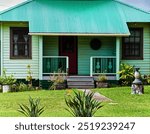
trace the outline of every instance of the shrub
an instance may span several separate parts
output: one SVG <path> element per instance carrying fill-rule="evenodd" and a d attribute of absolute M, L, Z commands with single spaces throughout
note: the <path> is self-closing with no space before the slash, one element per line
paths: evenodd
<path fill-rule="evenodd" d="M 24 104 L 19 104 L 19 108 L 18 111 L 23 114 L 27 117 L 39 117 L 44 111 L 44 107 L 40 107 L 39 104 L 40 106 L 40 99 L 39 98 L 34 100 L 33 98 L 29 97 L 29 106 L 28 106 Z"/>
<path fill-rule="evenodd" d="M 122 85 L 131 85 L 132 81 L 133 83 L 134 77 L 134 67 L 130 65 L 122 63 L 121 66 L 121 70 L 117 73 L 120 74 L 120 80 Z"/>
<path fill-rule="evenodd" d="M 22 82 L 16 84 L 13 84 L 11 87 L 12 91 L 15 92 L 20 92 L 27 91 L 31 91 L 35 90 L 35 88 L 26 84 Z"/>
<path fill-rule="evenodd" d="M 150 84 L 150 75 L 144 75 L 143 77 L 142 75 L 142 80 L 144 84 Z"/>
<path fill-rule="evenodd" d="M 85 90 L 84 92 L 78 91 L 79 92 L 74 91 L 74 95 L 73 96 L 69 95 L 65 98 L 66 105 L 70 108 L 65 110 L 69 111 L 73 116 L 78 117 L 92 117 L 96 112 L 96 111 L 102 107 L 101 102 L 97 101 L 94 99 L 93 98 L 94 93 L 88 93 L 87 95 Z"/>
<path fill-rule="evenodd" d="M 3 69 L 3 73 L 1 77 L 0 75 L 0 84 L 5 85 L 11 85 L 17 82 L 16 81 L 16 80 L 12 74 L 9 76 L 6 75 L 6 69 Z"/>

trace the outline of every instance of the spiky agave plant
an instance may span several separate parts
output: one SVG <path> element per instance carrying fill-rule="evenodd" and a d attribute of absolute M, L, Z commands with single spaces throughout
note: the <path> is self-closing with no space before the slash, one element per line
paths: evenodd
<path fill-rule="evenodd" d="M 83 92 L 79 91 L 74 91 L 74 95 L 70 95 L 65 97 L 65 101 L 66 103 L 69 108 L 67 109 L 66 107 L 66 110 L 70 112 L 73 116 L 78 117 L 90 117 L 94 116 L 94 115 L 98 109 L 100 109 L 102 107 L 101 102 L 98 101 L 93 98 L 94 94 L 93 92 L 89 93 L 86 93 L 86 91 Z"/>
<path fill-rule="evenodd" d="M 19 108 L 20 109 L 16 110 L 23 114 L 27 117 L 39 117 L 44 111 L 44 107 L 40 107 L 39 104 L 40 106 L 40 99 L 38 98 L 34 100 L 33 98 L 29 97 L 29 106 L 28 106 L 24 104 L 19 104 Z"/>

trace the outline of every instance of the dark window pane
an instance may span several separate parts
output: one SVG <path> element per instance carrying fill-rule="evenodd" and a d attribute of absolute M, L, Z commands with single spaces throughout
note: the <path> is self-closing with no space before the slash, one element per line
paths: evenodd
<path fill-rule="evenodd" d="M 131 35 L 128 37 L 123 38 L 122 47 L 123 45 L 122 50 L 122 58 L 125 59 L 142 59 L 143 57 L 143 29 L 141 28 L 134 28 L 130 29 L 130 31 Z"/>
<path fill-rule="evenodd" d="M 29 34 L 28 36 L 29 29 L 24 27 L 18 27 L 16 28 L 10 28 L 11 36 L 11 42 L 10 49 L 11 47 L 10 52 L 11 50 L 10 54 L 11 58 L 15 58 L 17 59 L 22 58 L 26 59 L 27 58 L 31 58 L 31 40 Z"/>

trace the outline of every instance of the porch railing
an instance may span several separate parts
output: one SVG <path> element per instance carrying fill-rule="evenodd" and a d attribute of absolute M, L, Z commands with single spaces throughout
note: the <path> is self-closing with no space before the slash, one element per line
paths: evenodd
<path fill-rule="evenodd" d="M 94 56 L 90 58 L 90 74 L 91 76 L 96 75 L 102 74 L 115 75 L 116 73 L 116 57 L 114 56 Z"/>
<path fill-rule="evenodd" d="M 43 56 L 43 75 L 46 76 L 54 73 L 57 74 L 60 69 L 61 73 L 66 74 L 67 76 L 68 70 L 68 57 L 66 56 Z"/>

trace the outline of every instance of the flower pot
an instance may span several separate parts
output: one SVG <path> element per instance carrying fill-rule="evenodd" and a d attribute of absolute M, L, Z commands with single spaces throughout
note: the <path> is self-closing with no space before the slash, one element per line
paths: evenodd
<path fill-rule="evenodd" d="M 96 87 L 99 88 L 108 88 L 109 86 L 110 85 L 106 82 L 96 82 Z"/>
<path fill-rule="evenodd" d="M 66 89 L 66 83 L 64 82 L 65 83 L 60 83 L 56 85 L 56 90 L 65 89 Z"/>
<path fill-rule="evenodd" d="M 2 86 L 3 92 L 4 93 L 8 92 L 12 89 L 10 89 L 10 85 L 4 85 Z"/>

